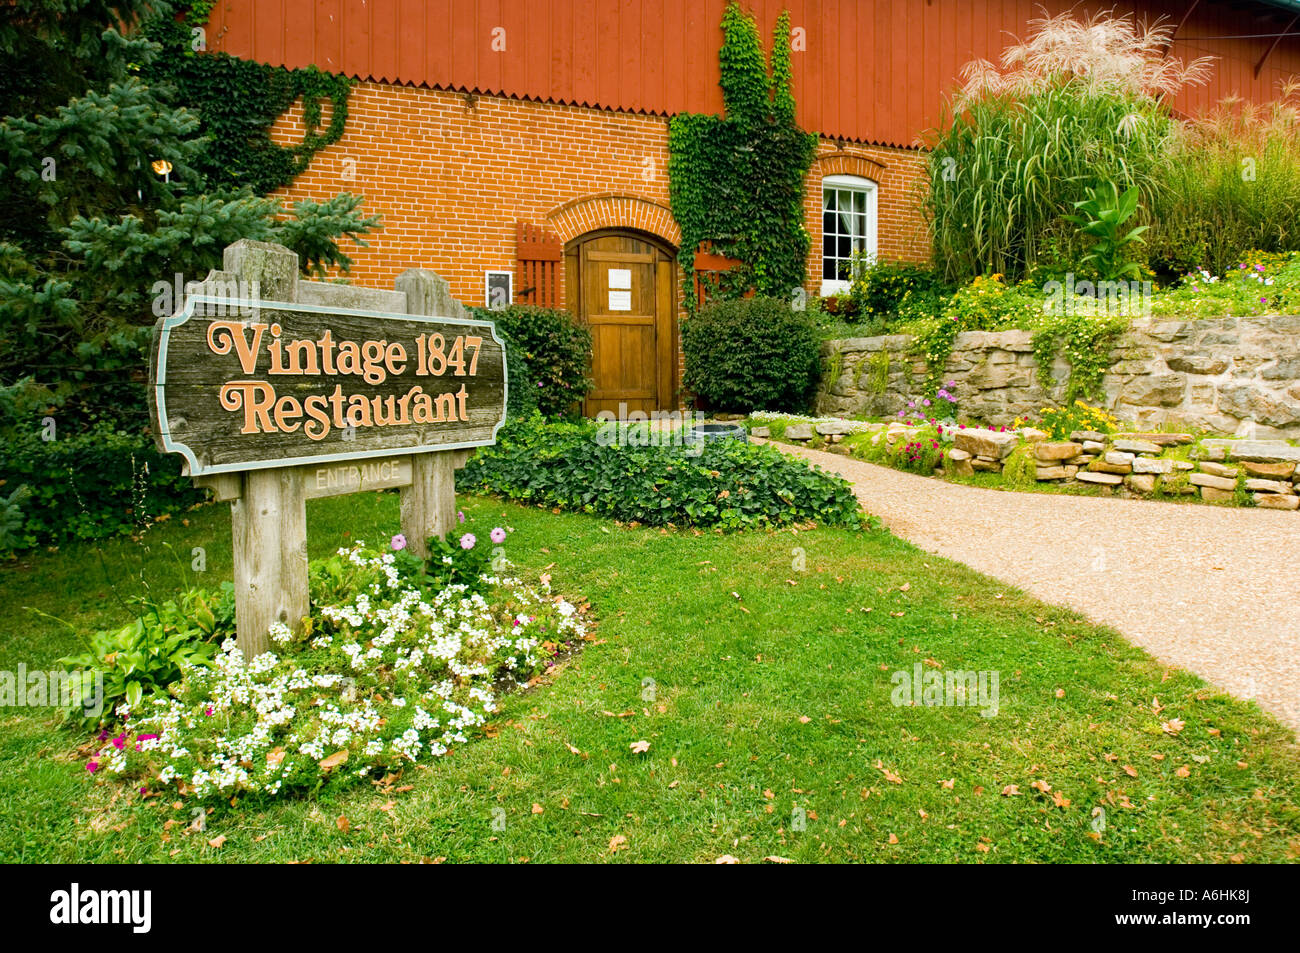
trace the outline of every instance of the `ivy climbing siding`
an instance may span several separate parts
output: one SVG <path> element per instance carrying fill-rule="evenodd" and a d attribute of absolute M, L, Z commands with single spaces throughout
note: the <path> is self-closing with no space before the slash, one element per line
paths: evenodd
<path fill-rule="evenodd" d="M 754 19 L 732 2 L 723 15 L 724 41 L 719 54 L 725 117 L 685 113 L 672 118 L 669 131 L 670 205 L 683 234 L 679 259 L 684 275 L 684 298 L 689 311 L 695 310 L 694 258 L 701 242 L 710 241 L 714 253 L 741 260 L 741 267 L 709 276 L 708 297 L 736 298 L 752 288 L 757 294 L 787 299 L 803 282 L 811 239 L 803 225 L 803 186 L 815 152 L 817 139 L 797 126 L 791 79 L 790 16 L 783 12 L 775 26 L 770 66 Z"/>

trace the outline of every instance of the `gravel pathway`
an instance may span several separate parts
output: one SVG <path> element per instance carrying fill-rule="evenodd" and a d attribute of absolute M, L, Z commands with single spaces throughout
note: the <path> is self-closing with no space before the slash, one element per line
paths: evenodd
<path fill-rule="evenodd" d="M 992 490 L 948 483 L 830 454 L 777 443 L 777 448 L 803 457 L 850 480 L 861 503 L 897 535 L 928 551 L 950 558 L 1053 604 L 1067 605 L 1115 629 L 1159 659 L 1187 669 L 1239 697 L 1250 698 L 1296 731 L 1300 726 L 1300 513 Z"/>

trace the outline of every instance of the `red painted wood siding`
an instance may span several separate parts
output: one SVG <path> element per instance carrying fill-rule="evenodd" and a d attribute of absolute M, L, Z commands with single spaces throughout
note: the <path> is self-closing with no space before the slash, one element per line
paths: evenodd
<path fill-rule="evenodd" d="M 277 65 L 300 67 L 311 63 L 358 78 L 655 114 L 722 111 L 717 58 L 725 0 L 221 0 L 209 25 L 210 48 Z M 994 60 L 1045 6 L 1050 12 L 1108 10 L 1179 22 L 1192 0 L 1138 0 L 1131 2 L 1039 0 L 748 0 L 767 38 L 781 10 L 790 9 L 793 25 L 805 30 L 806 50 L 792 54 L 801 125 L 830 137 L 907 147 L 939 120 L 944 97 L 955 85 L 961 65 L 978 56 Z M 1173 105 L 1191 114 L 1232 92 L 1257 102 L 1274 98 L 1280 81 L 1300 72 L 1300 34 L 1281 40 L 1257 78 L 1253 71 L 1272 39 L 1218 39 L 1232 35 L 1280 32 L 1292 17 L 1261 3 L 1201 0 L 1173 45 L 1174 56 L 1218 56 L 1210 85 L 1185 92 Z M 505 51 L 493 50 L 494 30 L 504 30 Z"/>

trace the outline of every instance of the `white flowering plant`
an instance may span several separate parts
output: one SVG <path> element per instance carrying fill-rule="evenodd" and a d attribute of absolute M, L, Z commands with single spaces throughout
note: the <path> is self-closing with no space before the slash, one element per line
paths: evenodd
<path fill-rule="evenodd" d="M 297 635 L 279 623 L 271 628 L 272 650 L 249 660 L 229 638 L 208 667 L 190 667 L 169 694 L 146 700 L 136 712 L 124 705 L 117 711 L 124 727 L 86 767 L 129 778 L 141 786 L 160 785 L 203 800 L 309 791 L 398 770 L 411 763 L 441 756 L 490 718 L 501 692 L 530 682 L 586 635 L 581 610 L 550 592 L 548 578 L 535 588 L 508 574 L 509 563 L 499 556 L 492 559 L 493 575 L 482 575 L 477 592 L 462 584 L 427 589 L 401 568 L 399 537 L 394 537 L 395 551 L 377 552 L 360 542 L 311 567 L 312 611 Z"/>

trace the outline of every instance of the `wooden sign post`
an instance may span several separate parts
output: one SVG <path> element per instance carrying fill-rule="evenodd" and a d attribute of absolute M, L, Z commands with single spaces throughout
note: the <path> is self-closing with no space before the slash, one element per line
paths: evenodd
<path fill-rule="evenodd" d="M 305 500 L 372 489 L 401 488 L 401 529 L 413 551 L 426 556 L 428 537 L 449 534 L 456 525 L 454 473 L 473 447 L 491 444 L 506 415 L 506 351 L 491 322 L 473 320 L 435 273 L 415 268 L 400 275 L 393 292 L 298 280 L 298 255 L 278 245 L 243 240 L 225 249 L 224 268 L 193 287 L 182 309 L 157 323 L 150 369 L 150 399 L 155 440 L 161 451 L 182 454 L 185 473 L 231 505 L 237 638 L 247 658 L 267 650 L 269 627 L 277 621 L 297 630 L 309 610 Z"/>

